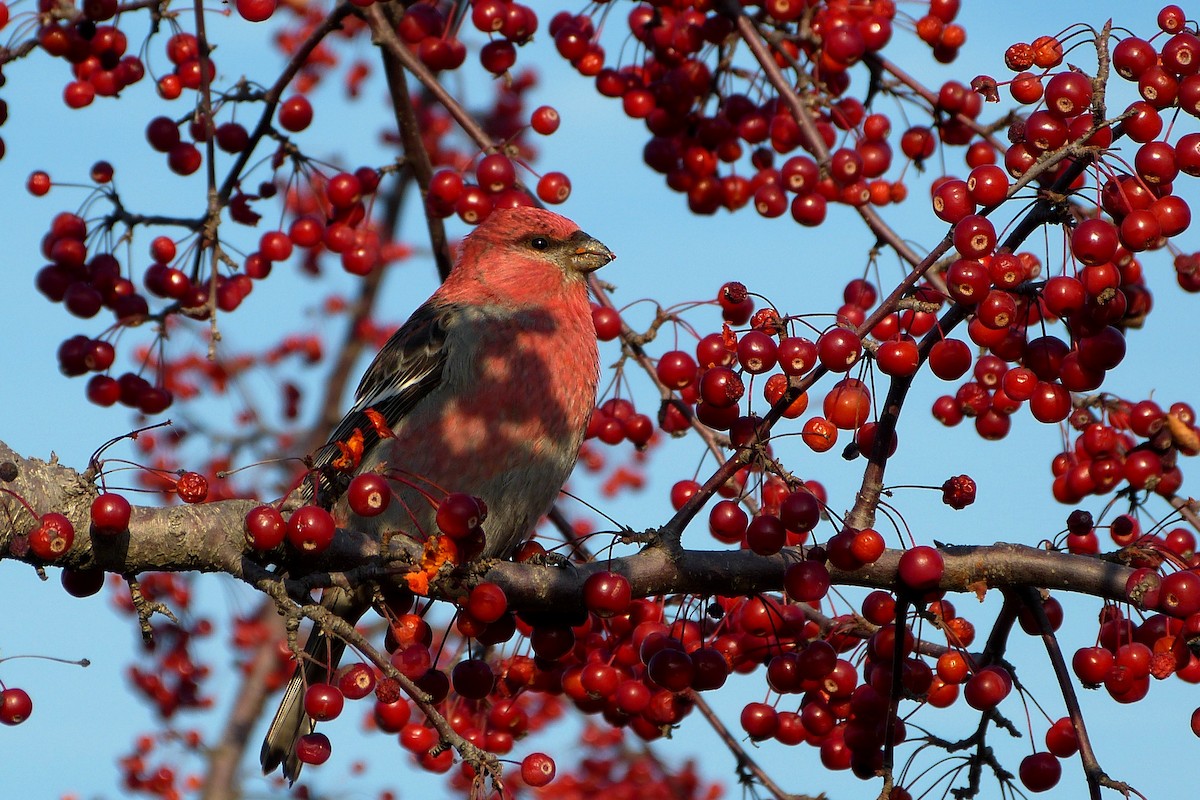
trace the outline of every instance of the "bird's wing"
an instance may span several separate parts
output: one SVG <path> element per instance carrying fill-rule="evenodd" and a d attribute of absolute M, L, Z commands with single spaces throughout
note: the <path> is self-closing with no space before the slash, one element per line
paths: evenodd
<path fill-rule="evenodd" d="M 333 462 L 342 453 L 336 443 L 348 440 L 357 428 L 363 436 L 363 457 L 381 442 L 381 433 L 367 415 L 368 409 L 378 413 L 389 428 L 395 428 L 414 407 L 440 385 L 448 355 L 446 346 L 447 333 L 458 313 L 455 307 L 427 302 L 413 313 L 407 322 L 397 330 L 379 352 L 364 374 L 356 392 L 356 402 L 339 423 L 326 444 L 314 456 L 314 467 L 320 468 Z"/>

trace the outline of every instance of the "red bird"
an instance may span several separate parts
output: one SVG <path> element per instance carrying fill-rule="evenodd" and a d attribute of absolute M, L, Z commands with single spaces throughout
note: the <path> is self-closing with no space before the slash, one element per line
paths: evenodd
<path fill-rule="evenodd" d="M 495 211 L 464 239 L 457 261 L 444 283 L 385 344 L 363 376 L 354 405 L 313 460 L 316 468 L 327 466 L 341 453 L 336 444 L 361 431 L 364 449 L 358 472 L 386 467 L 395 496 L 384 513 L 373 517 L 355 516 L 342 496 L 332 508 L 338 526 L 380 535 L 394 531 L 420 540 L 435 531 L 436 501 L 452 491 L 481 497 L 488 510 L 482 559 L 510 556 L 550 507 L 575 464 L 594 403 L 599 375 L 598 353 L 587 288 L 587 275 L 614 259 L 613 253 L 566 218 L 541 209 L 519 208 Z M 314 627 L 306 646 L 307 663 L 296 668 L 262 746 L 261 763 L 266 774 L 282 764 L 285 777 L 294 782 L 302 765 L 294 751 L 296 739 L 314 729 L 302 706 L 308 684 L 329 681 L 346 644 Z M 326 589 L 322 604 L 353 623 L 370 607 L 366 586 L 362 592 Z M 370 409 L 382 416 L 395 438 L 382 438 L 366 414 Z"/>

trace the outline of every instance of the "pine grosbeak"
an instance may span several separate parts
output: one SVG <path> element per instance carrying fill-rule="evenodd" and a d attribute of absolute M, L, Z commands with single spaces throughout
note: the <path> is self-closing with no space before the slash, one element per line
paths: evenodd
<path fill-rule="evenodd" d="M 436 501 L 453 491 L 481 497 L 488 509 L 482 558 L 505 557 L 515 550 L 551 506 L 574 465 L 594 403 L 599 374 L 598 355 L 587 290 L 587 275 L 612 260 L 614 254 L 568 219 L 538 208 L 498 209 L 464 239 L 457 261 L 444 283 L 384 345 L 362 377 L 354 405 L 313 460 L 315 468 L 327 467 L 341 452 L 337 445 L 361 431 L 364 449 L 358 471 L 380 470 L 390 477 L 394 495 L 385 513 L 370 518 L 354 515 L 343 496 L 332 506 L 337 525 L 373 534 L 400 533 L 419 539 L 435 532 Z M 285 776 L 294 782 L 301 765 L 293 750 L 298 737 L 311 731 L 314 723 L 303 712 L 303 695 L 310 683 L 329 681 L 346 645 L 314 627 L 306 646 L 306 663 L 296 668 L 263 744 L 261 761 L 265 773 L 282 764 Z M 370 604 L 369 586 L 353 592 L 335 587 L 324 591 L 321 604 L 351 622 L 357 621 Z M 367 415 L 369 409 L 381 415 L 395 438 L 381 436 Z M 317 500 L 337 493 L 323 477 Z"/>

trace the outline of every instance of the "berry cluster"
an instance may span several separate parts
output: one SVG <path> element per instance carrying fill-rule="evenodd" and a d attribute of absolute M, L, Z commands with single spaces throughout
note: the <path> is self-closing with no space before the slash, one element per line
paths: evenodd
<path fill-rule="evenodd" d="M 115 97 L 124 89 L 142 80 L 146 72 L 145 64 L 138 55 L 127 54 L 128 43 L 126 35 L 114 24 L 102 24 L 114 19 L 118 10 L 118 0 L 87 0 L 78 11 L 68 6 L 64 8 L 51 0 L 39 0 L 37 14 L 42 23 L 37 32 L 37 45 L 50 56 L 63 59 L 70 65 L 73 79 L 63 87 L 63 100 L 68 107 L 76 109 L 90 105 L 96 97 Z M 191 69 L 194 73 L 198 63 L 193 55 Z"/>
<path fill-rule="evenodd" d="M 210 708 L 214 700 L 203 692 L 202 685 L 211 673 L 211 668 L 199 660 L 195 652 L 196 640 L 209 636 L 213 629 L 212 621 L 202 617 L 190 618 L 188 612 L 192 596 L 189 582 L 182 576 L 163 573 L 151 573 L 142 577 L 137 585 L 141 596 L 147 602 L 169 602 L 180 621 L 167 621 L 153 624 L 152 638 L 145 640 L 145 658 L 128 667 L 128 677 L 133 688 L 144 697 L 164 720 L 169 720 L 180 711 Z M 142 613 L 129 594 L 117 594 L 114 601 L 119 610 L 132 616 Z"/>
<path fill-rule="evenodd" d="M 627 16 L 628 31 L 645 53 L 643 60 L 623 66 L 605 66 L 591 16 L 560 13 L 549 25 L 557 48 L 583 75 L 595 75 L 598 93 L 621 100 L 625 115 L 643 120 L 652 137 L 645 147 L 645 163 L 664 175 L 669 188 L 687 195 L 690 210 L 708 215 L 722 208 L 734 211 L 750 204 L 763 216 L 778 217 L 790 209 L 794 220 L 810 227 L 824 221 L 828 203 L 885 205 L 907 197 L 904 183 L 883 178 L 892 165 L 891 122 L 885 114 L 869 114 L 859 100 L 845 94 L 851 84 L 849 69 L 862 61 L 874 63 L 891 38 L 898 19 L 894 2 L 801 4 L 786 1 L 765 3 L 759 23 L 771 31 L 773 66 L 820 86 L 830 103 L 802 122 L 781 98 L 759 95 L 752 85 L 744 92 L 734 91 L 745 75 L 758 72 L 712 56 L 736 29 L 732 17 L 705 4 L 639 4 Z M 982 107 L 981 99 L 960 83 L 952 82 L 944 88 L 933 109 L 939 118 L 935 127 L 911 126 L 900 140 L 905 157 L 919 163 L 933 154 L 937 136 L 949 144 L 965 144 L 972 136 L 971 123 Z M 958 2 L 933 2 L 912 27 L 940 61 L 953 62 L 966 34 L 955 22 Z M 749 176 L 738 171 L 748 152 Z M 809 154 L 791 155 L 803 147 Z M 787 160 L 776 166 L 777 155 Z"/>
<path fill-rule="evenodd" d="M 176 765 L 180 760 L 180 753 L 199 753 L 203 751 L 204 743 L 198 730 L 183 730 L 161 733 L 156 735 L 144 734 L 135 739 L 132 751 L 119 759 L 118 763 L 121 773 L 121 785 L 125 791 L 135 794 L 141 794 L 161 800 L 177 800 L 187 794 L 197 792 L 203 785 L 203 778 L 198 774 L 182 774 Z M 156 764 L 151 760 L 156 756 L 160 761 Z"/>
<path fill-rule="evenodd" d="M 966 40 L 955 0 L 931 0 L 904 9 L 890 0 L 773 0 L 745 6 L 686 1 L 636 4 L 620 23 L 606 6 L 554 14 L 545 29 L 557 52 L 650 133 L 642 159 L 700 215 L 746 208 L 816 227 L 833 204 L 853 209 L 911 268 L 891 293 L 875 268 L 846 283 L 839 308 L 827 319 L 783 312 L 731 280 L 706 305 L 721 310 L 721 327 L 695 328 L 669 309 L 639 338 L 603 297 L 592 312 L 598 339 L 624 342 L 622 365 L 638 362 L 663 398 L 655 417 L 635 402 L 625 374 L 591 416 L 582 462 L 600 470 L 603 448 L 628 441 L 638 451 L 604 483 L 605 494 L 643 485 L 638 469 L 659 440 L 691 433 L 734 455 L 711 484 L 679 479 L 669 499 L 684 522 L 714 496 L 706 516 L 712 538 L 779 565 L 782 587 L 738 596 L 636 598 L 620 566 L 589 572 L 577 613 L 512 609 L 501 586 L 442 567 L 466 564 L 484 543 L 487 510 L 476 498 L 454 493 L 440 499 L 425 572 L 408 575 L 414 592 L 453 572 L 454 617 L 414 606 L 412 591 L 387 587 L 387 662 L 427 694 L 457 736 L 501 755 L 572 707 L 590 718 L 585 745 L 616 750 L 626 731 L 646 741 L 660 737 L 733 673 L 760 674 L 769 693 L 742 708 L 740 724 L 749 740 L 815 747 L 823 765 L 873 779 L 910 735 L 909 702 L 937 710 L 962 701 L 988 718 L 1023 685 L 990 644 L 975 653 L 975 627 L 941 596 L 948 556 L 926 544 L 888 555 L 875 519 L 878 495 L 839 520 L 820 483 L 793 475 L 780 460 L 785 429 L 816 454 L 837 447 L 880 477 L 897 444 L 894 401 L 923 367 L 953 387 L 932 409 L 947 427 L 969 418 L 982 439 L 1004 439 L 1023 405 L 1038 422 L 1062 425 L 1066 451 L 1052 458 L 1053 496 L 1070 506 L 1117 492 L 1131 510 L 1105 523 L 1076 508 L 1050 549 L 1096 555 L 1105 530 L 1132 571 L 1125 604 L 1105 604 L 1094 645 L 1075 652 L 1075 675 L 1125 704 L 1143 698 L 1154 677 L 1200 681 L 1200 662 L 1188 645 L 1200 635 L 1200 581 L 1193 534 L 1158 524 L 1143 533 L 1141 507 L 1156 495 L 1180 502 L 1181 458 L 1200 452 L 1193 406 L 1097 393 L 1126 356 L 1126 339 L 1154 310 L 1143 257 L 1167 249 L 1182 288 L 1200 292 L 1200 259 L 1174 244 L 1192 221 L 1182 190 L 1200 171 L 1200 38 L 1177 5 L 1161 9 L 1154 35 L 1114 37 L 1080 26 L 1009 47 L 1003 58 L 1013 77 L 922 86 L 882 54 L 893 35 L 911 32 L 947 64 Z M 316 336 L 291 336 L 246 356 L 166 353 L 160 338 L 128 348 L 136 369 L 117 370 L 119 336 L 149 321 L 163 338 L 172 327 L 234 311 L 276 265 L 293 260 L 314 277 L 333 259 L 348 273 L 367 277 L 410 255 L 380 224 L 376 206 L 396 206 L 408 165 L 327 165 L 303 149 L 315 113 L 309 92 L 342 64 L 337 42 L 360 37 L 378 9 L 361 0 L 332 13 L 263 0 L 237 0 L 238 15 L 256 23 L 276 16 L 294 80 L 262 94 L 248 84 L 223 88 L 204 37 L 174 28 L 162 44 L 170 68 L 156 80 L 162 100 L 188 99 L 188 112 L 146 119 L 145 141 L 179 177 L 228 163 L 196 219 L 149 218 L 126 210 L 107 162 L 92 168 L 94 194 L 81 211 L 58 214 L 44 237 L 37 289 L 82 320 L 113 314 L 104 332 L 65 339 L 57 355 L 64 375 L 88 376 L 88 399 L 156 415 L 177 401 L 223 391 L 250 370 L 324 355 Z M 562 123 L 554 107 L 525 108 L 535 76 L 512 70 L 540 23 L 531 7 L 509 0 L 457 4 L 420 0 L 390 26 L 419 62 L 412 79 L 426 83 L 467 64 L 474 36 L 482 68 L 500 79 L 470 142 L 455 131 L 467 112 L 419 91 L 407 100 L 433 173 L 421 199 L 429 216 L 479 222 L 494 209 L 534 203 L 525 173 L 536 176 L 536 200 L 561 204 L 572 190 L 564 172 L 533 173 L 529 132 L 551 136 Z M 80 10 L 40 0 L 33 47 L 73 65 L 63 96 L 73 109 L 117 93 L 148 71 L 119 29 L 113 0 L 88 0 Z M 142 615 L 140 603 L 169 600 L 184 622 L 158 626 L 150 656 L 129 672 L 135 688 L 164 716 L 209 705 L 193 643 L 212 626 L 188 618 L 189 584 L 176 576 L 147 575 L 123 609 Z M 430 771 L 451 771 L 455 754 L 379 666 L 352 664 L 306 690 L 305 711 L 316 721 L 337 718 L 348 700 L 373 698 L 370 719 Z M 652 791 L 675 780 L 675 797 L 704 794 L 696 777 L 623 752 L 564 769 L 537 751 L 520 761 L 523 785 L 584 793 Z M 337 524 L 324 507 L 261 504 L 244 518 L 248 554 L 301 567 L 333 544 Z M 151 461 L 138 480 L 189 504 L 231 497 L 228 451 L 181 471 L 184 431 L 141 433 L 135 446 Z M 878 217 L 877 208 L 907 200 L 914 175 L 931 169 L 930 214 L 948 235 L 922 262 Z M 1049 723 L 1044 748 L 1022 760 L 1017 777 L 1030 792 L 1052 789 L 1080 742 L 1070 717 Z M 46 512 L 9 552 L 62 564 L 77 535 L 65 516 Z M 127 788 L 169 798 L 191 787 L 170 768 L 149 765 L 150 739 L 124 763 Z M 122 496 L 106 491 L 92 503 L 90 538 L 99 548 L 128 537 L 132 510 Z M 357 474 L 345 490 L 351 512 L 369 518 L 391 508 L 393 474 Z M 855 612 L 832 615 L 831 586 L 894 568 L 886 588 L 869 593 Z M 1026 634 L 1050 634 L 1063 622 L 1063 608 L 1052 596 L 1021 600 L 1015 619 Z M 118 245 L 152 224 L 184 231 L 152 238 L 145 267 L 117 257 Z M 334 297 L 323 310 L 356 315 L 353 335 L 364 342 L 387 337 L 387 326 Z M 975 501 L 975 480 L 959 474 L 932 488 L 954 510 Z M 1103 105 L 1109 66 L 1140 98 L 1116 115 Z M 33 706 L 21 689 L 0 691 L 0 722 L 18 724 Z M 327 761 L 333 744 L 316 731 L 301 738 L 296 755 L 308 765 Z M 236 423 L 253 439 L 293 445 L 249 408 Z M 81 597 L 101 589 L 102 571 L 63 570 L 63 586 Z M 1002 89 L 1024 109 L 998 127 L 981 120 Z M 231 636 L 246 651 L 268 632 L 259 620 L 236 620 Z M 275 205 L 280 222 L 239 248 L 235 226 L 256 227 Z M 628 40 L 613 65 L 600 41 L 604 20 Z M 300 418 L 301 389 L 283 384 L 283 420 Z M 39 169 L 26 182 L 31 196 L 45 197 L 57 184 Z M 645 348 L 667 324 L 677 335 L 656 357 Z M 358 63 L 343 71 L 352 97 L 369 70 Z M 290 671 L 288 647 L 279 646 L 272 684 Z M 464 763 L 452 780 L 465 789 L 477 775 Z M 1016 201 L 1032 199 L 1032 210 L 1003 220 Z M 545 555 L 541 543 L 526 543 L 517 559 Z M 951 148 L 962 148 L 963 177 L 953 174 Z M 861 71 L 872 80 L 854 95 Z"/>

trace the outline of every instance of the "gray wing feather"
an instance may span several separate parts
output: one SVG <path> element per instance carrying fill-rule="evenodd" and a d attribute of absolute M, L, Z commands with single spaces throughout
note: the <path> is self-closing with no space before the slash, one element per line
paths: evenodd
<path fill-rule="evenodd" d="M 448 329 L 458 315 L 454 307 L 426 303 L 416 311 L 405 324 L 394 333 L 365 372 L 356 392 L 356 402 L 334 430 L 327 443 L 314 456 L 313 467 L 319 469 L 328 465 L 341 454 L 336 443 L 347 441 L 357 428 L 363 435 L 364 459 L 381 442 L 380 435 L 365 413 L 369 408 L 380 414 L 388 426 L 395 429 L 417 404 L 441 384 L 448 356 L 446 346 Z M 331 489 L 327 477 L 323 475 L 321 481 L 324 490 Z M 331 503 L 334 497 L 325 497 L 325 503 Z"/>

